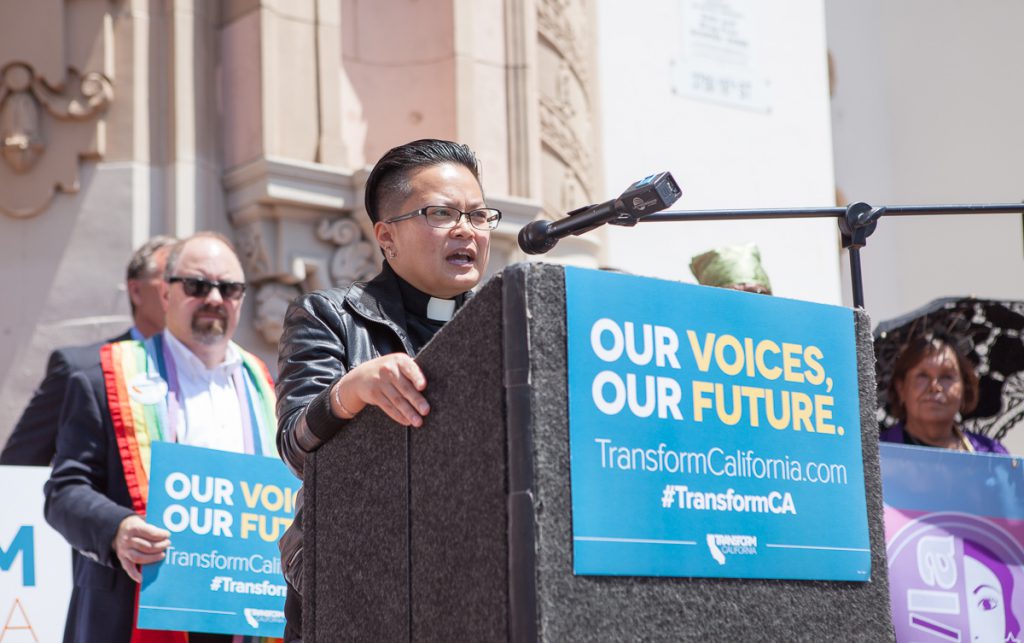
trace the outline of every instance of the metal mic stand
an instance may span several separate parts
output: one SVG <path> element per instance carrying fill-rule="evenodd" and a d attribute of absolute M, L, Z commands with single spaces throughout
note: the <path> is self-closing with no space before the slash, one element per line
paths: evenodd
<path fill-rule="evenodd" d="M 639 222 L 658 222 L 807 218 L 837 218 L 842 237 L 843 247 L 849 249 L 853 300 L 855 307 L 864 308 L 864 297 L 859 250 L 865 246 L 868 238 L 875 230 L 878 220 L 883 216 L 948 215 L 969 214 L 1024 213 L 1024 204 L 983 204 L 872 206 L 863 202 L 856 202 L 843 207 L 677 211 L 666 211 L 645 215 L 622 215 L 608 222 L 613 225 L 632 226 Z"/>

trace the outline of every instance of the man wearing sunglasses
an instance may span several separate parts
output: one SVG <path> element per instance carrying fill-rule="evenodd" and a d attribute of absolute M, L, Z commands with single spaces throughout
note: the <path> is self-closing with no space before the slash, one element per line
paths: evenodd
<path fill-rule="evenodd" d="M 107 343 L 132 339 L 144 340 L 164 329 L 164 311 L 161 295 L 166 260 L 171 247 L 178 239 L 161 235 L 153 237 L 134 252 L 126 269 L 126 286 L 133 322 L 132 327 L 116 337 L 92 344 L 61 347 L 51 352 L 44 377 L 14 428 L 0 455 L 0 464 L 31 466 L 49 466 L 55 454 L 58 423 L 65 392 L 71 373 L 99 364 L 100 348 Z"/>
<path fill-rule="evenodd" d="M 219 450 L 276 457 L 273 385 L 264 363 L 231 341 L 238 324 L 245 288 L 243 271 L 231 243 L 219 234 L 203 231 L 176 244 L 169 252 L 161 293 L 167 328 L 144 342 L 133 340 L 104 345 L 99 366 L 72 375 L 60 421 L 54 469 L 46 486 L 46 519 L 75 547 L 75 582 L 66 624 L 65 641 L 144 641 L 152 634 L 134 629 L 136 585 L 141 581 L 141 565 L 160 562 L 171 544 L 168 532 L 144 522 L 150 451 L 139 446 L 154 438 Z M 232 639 L 203 634 L 202 642 Z"/>

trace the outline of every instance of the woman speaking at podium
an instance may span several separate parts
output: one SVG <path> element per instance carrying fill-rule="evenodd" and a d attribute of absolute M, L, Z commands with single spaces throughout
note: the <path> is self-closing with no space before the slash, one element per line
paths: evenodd
<path fill-rule="evenodd" d="M 426 138 L 388 150 L 371 171 L 365 187 L 365 208 L 373 223 L 374 236 L 385 258 L 381 272 L 368 282 L 306 294 L 291 304 L 285 319 L 279 354 L 278 405 L 278 447 L 288 466 L 301 478 L 305 456 L 345 429 L 346 423 L 368 406 L 377 406 L 397 423 L 418 428 L 431 409 L 422 392 L 429 385 L 413 357 L 460 307 L 483 277 L 488 262 L 490 233 L 500 221 L 501 211 L 487 207 L 479 178 L 479 163 L 467 145 Z M 281 541 L 282 565 L 288 585 L 285 641 L 301 639 L 302 546 L 301 491 L 294 522 Z"/>

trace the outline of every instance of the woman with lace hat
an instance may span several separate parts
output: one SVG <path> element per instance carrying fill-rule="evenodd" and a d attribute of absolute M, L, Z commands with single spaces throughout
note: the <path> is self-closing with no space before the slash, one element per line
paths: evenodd
<path fill-rule="evenodd" d="M 958 417 L 975 409 L 979 398 L 979 380 L 973 366 L 950 338 L 929 335 L 916 338 L 907 344 L 895 362 L 889 388 L 889 413 L 900 422 L 881 433 L 879 441 L 945 448 L 969 452 L 1008 453 L 1005 447 L 997 440 L 964 430 L 959 426 Z"/>

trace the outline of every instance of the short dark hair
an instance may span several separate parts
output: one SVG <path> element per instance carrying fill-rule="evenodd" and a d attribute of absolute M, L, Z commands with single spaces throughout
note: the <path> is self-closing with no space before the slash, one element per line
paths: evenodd
<path fill-rule="evenodd" d="M 230 239 L 221 233 L 207 230 L 197 232 L 175 243 L 169 252 L 166 264 L 165 275 L 166 277 L 174 276 L 174 271 L 181 254 L 188 242 L 198 238 L 212 238 L 221 241 L 238 258 L 238 253 Z"/>
<path fill-rule="evenodd" d="M 440 139 L 421 139 L 391 149 L 381 157 L 372 170 L 366 182 L 364 204 L 371 221 L 375 223 L 381 220 L 382 212 L 395 203 L 403 200 L 411 194 L 408 179 L 410 173 L 415 169 L 449 163 L 459 164 L 468 169 L 479 184 L 480 180 L 479 162 L 472 150 L 466 145 Z"/>
<path fill-rule="evenodd" d="M 136 250 L 132 255 L 126 270 L 126 280 L 144 279 L 154 277 L 163 277 L 163 274 L 156 274 L 157 270 L 153 258 L 156 252 L 161 249 L 175 244 L 179 241 L 174 237 L 166 235 L 158 235 L 151 238 Z M 136 311 L 135 304 L 129 296 L 129 302 L 132 315 L 134 316 Z"/>
<path fill-rule="evenodd" d="M 954 353 L 964 387 L 964 392 L 960 410 L 961 414 L 971 413 L 977 406 L 980 394 L 979 379 L 974 366 L 952 338 L 940 335 L 924 335 L 913 339 L 905 345 L 894 364 L 888 390 L 888 411 L 891 416 L 899 420 L 906 420 L 906 407 L 897 390 L 896 384 L 903 381 L 909 371 L 927 357 L 939 354 L 948 347 Z"/>
<path fill-rule="evenodd" d="M 156 269 L 153 259 L 154 254 L 161 249 L 175 244 L 179 241 L 173 237 L 165 235 L 158 235 L 151 238 L 136 250 L 132 255 L 126 270 L 126 279 L 136 279 L 152 277 Z"/>

